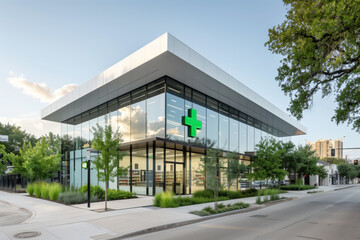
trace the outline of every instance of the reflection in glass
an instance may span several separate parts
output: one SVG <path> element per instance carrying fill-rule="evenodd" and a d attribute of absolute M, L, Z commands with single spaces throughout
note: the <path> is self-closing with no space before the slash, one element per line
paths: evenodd
<path fill-rule="evenodd" d="M 89 142 L 90 136 L 89 121 L 86 121 L 81 124 L 82 130 L 82 132 L 81 136 L 83 141 L 82 144 L 82 149 L 85 149 L 90 147 L 90 140 Z"/>
<path fill-rule="evenodd" d="M 240 133 L 240 138 L 239 147 L 240 145 L 239 149 L 240 153 L 245 153 L 246 150 L 247 152 L 247 125 L 241 122 L 239 122 L 240 129 L 239 127 Z"/>
<path fill-rule="evenodd" d="M 167 93 L 167 125 L 167 138 L 174 140 L 184 141 L 184 127 L 182 124 L 182 118 L 184 115 L 184 99 L 181 98 L 171 94 Z"/>
<path fill-rule="evenodd" d="M 248 146 L 247 150 L 250 151 L 254 151 L 255 149 L 255 142 L 254 131 L 254 127 L 250 126 L 248 126 Z"/>
<path fill-rule="evenodd" d="M 201 158 L 205 156 L 202 154 L 195 153 L 191 153 L 191 189 L 192 193 L 199 190 L 204 190 L 204 177 L 202 173 L 200 173 L 199 168 L 200 168 Z"/>
<path fill-rule="evenodd" d="M 161 94 L 147 99 L 147 138 L 151 138 L 158 137 L 164 138 L 165 136 L 165 94 Z"/>
<path fill-rule="evenodd" d="M 119 176 L 119 189 L 125 191 L 130 191 L 130 151 L 125 151 L 126 155 L 123 157 L 122 161 L 119 162 L 119 165 L 124 168 L 128 168 L 127 169 L 123 175 Z"/>
<path fill-rule="evenodd" d="M 261 137 L 261 130 L 260 130 L 256 128 L 255 129 L 255 147 L 256 149 L 256 145 L 260 143 Z"/>
<path fill-rule="evenodd" d="M 211 143 L 209 147 L 213 147 L 217 148 L 218 146 L 218 136 L 219 130 L 218 132 L 219 126 L 218 127 L 219 122 L 218 117 L 219 119 L 219 114 L 213 110 L 207 109 L 207 138 Z"/>
<path fill-rule="evenodd" d="M 117 121 L 118 121 L 117 125 L 119 129 L 119 130 L 122 135 L 124 142 L 130 142 L 130 115 L 131 117 L 130 110 L 130 106 L 125 106 L 127 107 L 123 107 L 118 110 L 118 116 Z"/>
<path fill-rule="evenodd" d="M 147 159 L 146 156 L 146 151 L 145 147 L 140 149 L 133 149 L 132 154 L 132 186 L 133 192 L 137 193 L 138 194 L 146 195 L 146 181 L 147 177 L 146 164 Z"/>
<path fill-rule="evenodd" d="M 219 147 L 224 150 L 228 151 L 229 149 L 229 117 L 227 117 L 221 114 L 219 114 Z"/>
<path fill-rule="evenodd" d="M 146 124 L 145 126 L 146 118 L 146 100 L 142 100 L 144 101 L 141 101 L 131 105 L 131 123 L 130 121 L 131 127 L 131 141 L 141 140 L 146 138 L 146 130 L 145 132 Z"/>
<path fill-rule="evenodd" d="M 230 151 L 238 151 L 239 149 L 239 123 L 238 121 L 231 118 L 230 119 Z"/>
<path fill-rule="evenodd" d="M 156 152 L 155 171 L 155 188 L 156 193 L 159 193 L 163 191 L 164 177 L 164 155 L 164 149 L 162 148 L 156 148 Z"/>

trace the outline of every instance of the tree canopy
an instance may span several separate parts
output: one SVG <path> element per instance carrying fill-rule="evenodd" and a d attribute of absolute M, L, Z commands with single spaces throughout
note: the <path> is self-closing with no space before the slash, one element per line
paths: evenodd
<path fill-rule="evenodd" d="M 283 163 L 281 158 L 284 154 L 285 150 L 281 145 L 281 143 L 272 138 L 269 139 L 262 139 L 257 145 L 256 156 L 253 162 L 250 166 L 253 168 L 253 172 L 249 174 L 250 177 L 259 180 L 268 179 L 277 180 L 275 179 L 283 180 L 288 172 L 284 170 Z"/>
<path fill-rule="evenodd" d="M 0 143 L 5 146 L 5 150 L 7 153 L 11 153 L 18 152 L 21 147 L 22 147 L 24 142 L 29 143 L 29 142 L 33 145 L 35 145 L 38 139 L 33 135 L 28 133 L 27 133 L 18 126 L 7 123 L 7 124 L 0 123 L 0 134 L 3 135 L 8 135 L 9 137 L 9 142 L 4 142 Z"/>
<path fill-rule="evenodd" d="M 338 124 L 346 122 L 356 130 L 360 131 L 360 34 L 360 0 L 282 0 L 288 9 L 285 21 L 269 30 L 269 40 L 265 44 L 271 52 L 284 56 L 278 69 L 278 74 L 276 78 L 284 93 L 290 96 L 291 100 L 289 110 L 297 119 L 302 119 L 303 111 L 310 108 L 313 103 L 313 97 L 318 91 L 324 97 L 334 93 L 337 105 L 332 119 Z"/>

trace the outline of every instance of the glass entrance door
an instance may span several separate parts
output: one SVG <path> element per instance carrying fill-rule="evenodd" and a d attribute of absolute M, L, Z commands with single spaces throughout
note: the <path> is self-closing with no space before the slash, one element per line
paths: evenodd
<path fill-rule="evenodd" d="M 179 194 L 184 194 L 183 190 L 184 188 L 184 164 L 182 163 L 166 162 L 166 191 L 171 191 L 178 195 Z"/>

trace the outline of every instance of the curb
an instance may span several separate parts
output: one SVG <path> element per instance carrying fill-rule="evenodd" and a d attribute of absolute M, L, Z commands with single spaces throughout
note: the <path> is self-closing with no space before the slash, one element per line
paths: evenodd
<path fill-rule="evenodd" d="M 337 191 L 350 188 L 355 187 L 351 185 L 352 186 L 348 186 L 335 189 L 332 191 Z"/>
<path fill-rule="evenodd" d="M 170 229 L 184 226 L 209 220 L 222 217 L 233 215 L 237 214 L 250 212 L 254 211 L 273 205 L 284 202 L 289 201 L 296 199 L 297 198 L 285 198 L 287 199 L 282 199 L 265 203 L 260 205 L 255 204 L 249 207 L 250 208 L 236 210 L 223 213 L 215 214 L 210 216 L 206 216 L 200 217 L 196 219 L 188 220 L 180 222 L 162 225 L 157 226 L 141 230 L 126 234 L 109 238 L 109 240 L 120 240 L 128 238 L 145 234 L 156 232 Z"/>

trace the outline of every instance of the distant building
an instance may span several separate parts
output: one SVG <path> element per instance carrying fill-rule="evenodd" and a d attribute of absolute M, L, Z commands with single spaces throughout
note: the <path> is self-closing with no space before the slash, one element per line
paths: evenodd
<path fill-rule="evenodd" d="M 316 142 L 307 142 L 306 144 L 311 146 L 314 151 L 316 151 L 315 154 L 317 156 L 321 159 L 332 158 L 343 158 L 343 141 L 342 143 L 343 138 L 341 138 L 336 140 L 326 139 L 317 140 Z"/>

